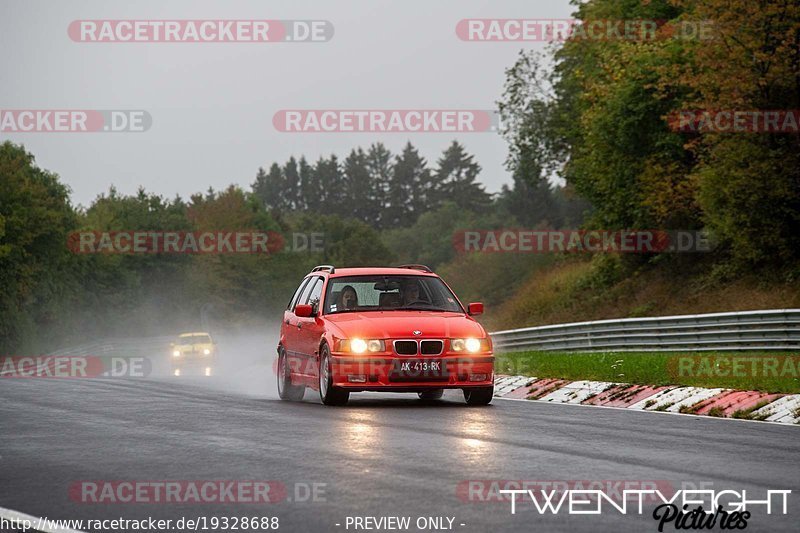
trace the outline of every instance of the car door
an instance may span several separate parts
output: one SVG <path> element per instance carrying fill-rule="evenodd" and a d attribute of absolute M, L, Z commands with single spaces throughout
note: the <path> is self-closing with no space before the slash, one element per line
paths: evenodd
<path fill-rule="evenodd" d="M 295 306 L 299 303 L 306 289 L 310 290 L 309 282 L 312 280 L 308 277 L 303 279 L 300 285 L 294 294 L 284 314 L 284 319 L 281 327 L 283 346 L 289 362 L 290 368 L 295 369 L 299 369 L 302 361 L 298 356 L 299 351 L 298 322 L 298 318 L 294 312 Z"/>
<path fill-rule="evenodd" d="M 304 374 L 311 376 L 317 376 L 318 372 L 318 355 L 319 341 L 323 331 L 323 323 L 319 316 L 322 310 L 321 301 L 324 283 L 324 278 L 320 277 L 315 277 L 314 281 L 310 284 L 310 288 L 304 300 L 299 303 L 311 304 L 315 311 L 314 316 L 302 318 L 298 317 L 298 349 L 306 359 L 304 363 Z"/>

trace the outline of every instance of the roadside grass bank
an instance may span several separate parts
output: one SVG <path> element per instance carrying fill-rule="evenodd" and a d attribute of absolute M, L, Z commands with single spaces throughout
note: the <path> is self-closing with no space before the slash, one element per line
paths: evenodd
<path fill-rule="evenodd" d="M 452 275 L 454 288 L 462 299 L 477 298 L 487 303 L 487 311 L 480 321 L 490 331 L 595 320 L 792 308 L 800 308 L 800 269 L 757 274 L 726 270 L 714 262 L 714 257 L 677 257 L 664 254 L 652 259 L 612 255 L 529 258 L 529 268 L 526 272 L 518 262 L 526 258 L 509 255 L 504 258 L 515 270 L 506 267 L 501 278 L 486 290 L 486 275 L 477 271 L 486 261 L 460 261 L 458 275 Z M 503 283 L 514 289 L 511 294 L 495 291 Z M 487 295 L 503 294 L 496 302 Z"/>
<path fill-rule="evenodd" d="M 596 353 L 525 351 L 496 354 L 496 373 L 578 381 L 582 380 L 662 386 L 671 385 L 758 391 L 770 393 L 800 394 L 800 352 L 696 352 L 692 353 L 660 352 L 604 352 Z"/>

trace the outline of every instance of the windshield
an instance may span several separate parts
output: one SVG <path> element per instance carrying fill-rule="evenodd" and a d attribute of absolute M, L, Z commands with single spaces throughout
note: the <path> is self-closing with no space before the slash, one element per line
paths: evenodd
<path fill-rule="evenodd" d="M 325 298 L 325 314 L 359 311 L 411 310 L 464 312 L 454 295 L 438 277 L 428 276 L 374 275 L 370 276 L 354 276 L 334 278 L 329 281 Z"/>
<path fill-rule="evenodd" d="M 211 344 L 212 341 L 208 335 L 195 335 L 193 336 L 179 337 L 178 344 L 184 345 L 197 344 Z"/>

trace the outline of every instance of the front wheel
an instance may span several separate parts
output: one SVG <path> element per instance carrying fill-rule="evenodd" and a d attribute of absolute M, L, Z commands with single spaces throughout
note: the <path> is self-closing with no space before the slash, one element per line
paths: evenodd
<path fill-rule="evenodd" d="M 278 356 L 277 373 L 278 391 L 280 399 L 287 401 L 301 401 L 305 392 L 305 386 L 292 384 L 290 370 L 285 351 L 281 349 Z"/>
<path fill-rule="evenodd" d="M 467 405 L 472 406 L 482 406 L 489 405 L 493 397 L 494 386 L 489 387 L 473 388 L 463 390 L 464 395 Z"/>
<path fill-rule="evenodd" d="M 349 398 L 349 391 L 343 390 L 332 385 L 332 372 L 331 367 L 330 352 L 327 344 L 323 344 L 320 350 L 319 385 L 319 392 L 322 403 L 329 406 L 336 406 L 346 404 Z"/>

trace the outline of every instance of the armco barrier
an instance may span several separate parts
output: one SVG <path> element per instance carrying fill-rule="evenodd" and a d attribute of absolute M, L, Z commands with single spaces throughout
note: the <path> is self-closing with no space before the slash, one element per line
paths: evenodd
<path fill-rule="evenodd" d="M 771 310 L 658 317 L 604 320 L 533 327 L 501 331 L 490 333 L 496 352 L 508 352 L 530 350 L 555 351 L 666 351 L 755 350 L 800 350 L 800 309 Z"/>

